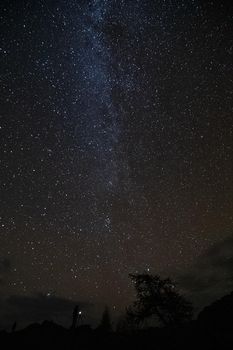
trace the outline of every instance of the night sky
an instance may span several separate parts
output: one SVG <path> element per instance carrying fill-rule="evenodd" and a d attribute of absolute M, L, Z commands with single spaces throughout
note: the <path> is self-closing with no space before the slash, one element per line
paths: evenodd
<path fill-rule="evenodd" d="M 233 180 L 233 134 L 232 129 L 233 97 L 233 5 L 226 1 L 170 0 L 46 0 L 1 0 L 0 7 L 0 271 L 0 305 L 5 309 L 0 318 L 0 323 L 12 320 L 20 313 L 23 321 L 43 307 L 48 311 L 48 301 L 52 301 L 51 314 L 59 306 L 63 309 L 75 302 L 90 310 L 108 304 L 112 313 L 119 313 L 133 298 L 133 286 L 128 277 L 129 273 L 147 271 L 176 279 L 184 293 L 200 306 L 233 290 Z"/>

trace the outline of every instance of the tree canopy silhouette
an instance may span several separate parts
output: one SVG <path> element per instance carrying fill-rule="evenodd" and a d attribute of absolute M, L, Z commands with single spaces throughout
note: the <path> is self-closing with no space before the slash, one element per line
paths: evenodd
<path fill-rule="evenodd" d="M 130 274 L 130 277 L 135 285 L 136 293 L 137 295 L 136 300 L 133 305 L 127 308 L 127 315 L 137 323 L 141 323 L 147 319 L 152 317 L 156 317 L 160 323 L 166 326 L 185 323 L 184 322 L 191 320 L 193 312 L 192 304 L 179 294 L 174 283 L 169 278 L 163 279 L 156 275 L 144 274 Z"/>

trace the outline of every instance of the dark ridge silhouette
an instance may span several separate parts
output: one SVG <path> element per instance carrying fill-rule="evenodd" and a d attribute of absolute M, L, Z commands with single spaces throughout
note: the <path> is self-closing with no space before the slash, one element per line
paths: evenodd
<path fill-rule="evenodd" d="M 198 322 L 202 327 L 207 328 L 214 330 L 228 330 L 232 332 L 233 334 L 233 292 L 231 292 L 231 293 L 214 302 L 210 305 L 204 308 L 200 313 L 198 317 Z"/>
<path fill-rule="evenodd" d="M 128 308 L 126 313 L 120 319 L 114 332 L 109 311 L 105 307 L 99 326 L 93 330 L 90 325 L 80 325 L 81 311 L 78 305 L 76 305 L 71 316 L 71 326 L 68 330 L 52 321 L 46 321 L 32 324 L 21 330 L 17 330 L 16 323 L 14 323 L 10 332 L 0 331 L 0 339 L 1 349 L 65 349 L 118 349 L 124 348 L 131 349 L 146 349 L 171 350 L 193 349 L 218 350 L 233 349 L 233 292 L 208 306 L 200 313 L 196 320 L 191 320 L 191 304 L 179 294 L 170 279 L 163 280 L 158 276 L 144 274 L 140 275 L 131 275 L 137 292 L 137 299 L 131 308 L 135 314 L 131 315 Z M 140 320 L 155 315 L 162 327 L 150 327 Z M 159 307 L 159 314 L 156 312 Z"/>

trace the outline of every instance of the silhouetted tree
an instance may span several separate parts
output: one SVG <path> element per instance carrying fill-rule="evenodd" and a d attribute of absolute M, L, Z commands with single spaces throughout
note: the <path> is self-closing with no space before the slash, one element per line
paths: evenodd
<path fill-rule="evenodd" d="M 130 274 L 130 277 L 135 285 L 137 297 L 136 301 L 127 310 L 128 317 L 132 318 L 138 323 L 140 323 L 151 317 L 156 316 L 160 323 L 166 326 L 171 325 L 184 323 L 192 318 L 193 308 L 191 303 L 178 293 L 174 284 L 170 279 L 162 279 L 156 275 L 155 276 L 148 274 Z"/>
<path fill-rule="evenodd" d="M 16 320 L 12 326 L 11 331 L 14 332 L 15 332 L 17 325 L 17 323 Z"/>
<path fill-rule="evenodd" d="M 105 332 L 111 332 L 112 330 L 112 326 L 111 319 L 108 307 L 105 307 L 105 309 L 103 313 L 101 321 L 99 326 L 98 329 Z"/>
<path fill-rule="evenodd" d="M 74 308 L 72 316 L 72 322 L 71 329 L 76 329 L 78 323 L 78 319 L 79 320 L 81 316 L 81 312 L 78 305 L 77 304 Z"/>

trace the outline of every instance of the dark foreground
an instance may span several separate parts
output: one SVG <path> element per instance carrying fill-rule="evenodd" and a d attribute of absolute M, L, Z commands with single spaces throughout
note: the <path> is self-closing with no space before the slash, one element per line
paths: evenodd
<path fill-rule="evenodd" d="M 203 327 L 196 321 L 182 327 L 164 328 L 153 328 L 128 332 L 102 332 L 98 330 L 93 330 L 88 326 L 81 326 L 72 331 L 64 328 L 52 322 L 45 321 L 41 324 L 34 324 L 22 330 L 9 333 L 2 331 L 0 335 L 1 349 L 95 349 L 119 349 L 123 348 L 132 349 L 226 349 L 233 349 L 233 329 L 208 329 L 208 327 Z"/>
<path fill-rule="evenodd" d="M 197 319 L 182 326 L 178 326 L 159 328 L 152 328 L 136 330 L 130 330 L 122 329 L 115 332 L 108 332 L 102 328 L 94 329 L 87 325 L 83 325 L 73 329 L 67 329 L 53 322 L 45 321 L 41 324 L 33 324 L 22 330 L 15 331 L 16 323 L 12 328 L 12 332 L 0 331 L 0 349 L 68 349 L 114 349 L 156 349 L 160 350 L 165 349 L 181 349 L 190 350 L 194 349 L 217 350 L 233 349 L 233 291 L 230 295 L 226 296 L 207 307 L 200 313 Z"/>

